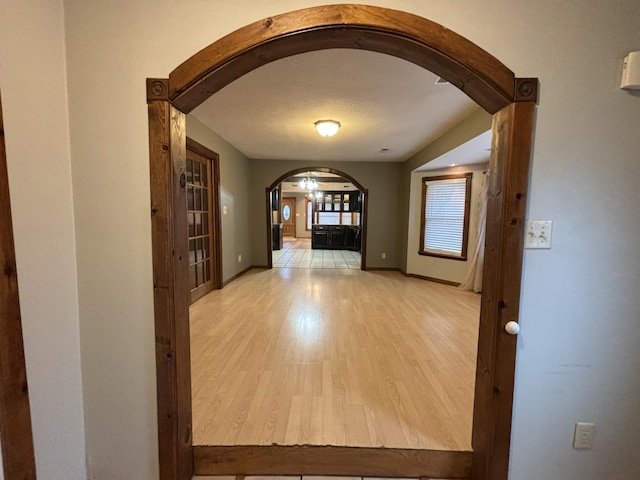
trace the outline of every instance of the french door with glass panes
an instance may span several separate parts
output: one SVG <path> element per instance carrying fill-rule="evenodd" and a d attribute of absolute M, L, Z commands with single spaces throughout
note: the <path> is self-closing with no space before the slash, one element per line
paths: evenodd
<path fill-rule="evenodd" d="M 214 197 L 213 166 L 213 160 L 197 153 L 188 148 L 187 153 L 186 171 L 187 179 L 187 213 L 189 260 L 189 286 L 191 294 L 191 304 L 216 287 L 215 279 L 214 230 L 214 223 L 212 214 Z"/>

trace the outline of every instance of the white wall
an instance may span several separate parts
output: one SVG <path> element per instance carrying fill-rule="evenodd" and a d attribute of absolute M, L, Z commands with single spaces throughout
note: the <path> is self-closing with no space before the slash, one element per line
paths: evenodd
<path fill-rule="evenodd" d="M 27 371 L 38 478 L 44 480 L 78 480 L 86 478 L 78 313 L 78 304 L 67 103 L 67 94 L 62 1 L 20 1 L 0 0 L 0 82 L 6 139 L 7 157 Z"/>
<path fill-rule="evenodd" d="M 93 479 L 157 479 L 157 458 L 149 205 L 147 118 L 144 78 L 166 77 L 173 68 L 206 45 L 241 26 L 273 14 L 332 1 L 288 0 L 231 2 L 219 0 L 139 0 L 113 3 L 94 0 L 65 0 L 65 14 L 73 194 L 77 248 L 74 244 L 61 15 L 59 2 L 0 0 L 0 86 L 3 98 L 29 380 L 31 386 L 39 478 L 84 478 L 78 347 L 78 315 L 74 249 L 77 257 L 87 455 Z M 552 250 L 525 251 L 524 272 L 511 460 L 511 479 L 624 480 L 640 477 L 640 449 L 634 448 L 640 426 L 640 295 L 640 252 L 637 248 L 640 162 L 640 97 L 618 90 L 622 57 L 640 48 L 638 0 L 578 1 L 473 0 L 416 2 L 411 0 L 369 0 L 370 4 L 410 11 L 447 26 L 492 53 L 519 76 L 538 76 L 541 82 L 528 211 L 529 218 L 554 220 Z M 573 425 L 576 420 L 596 422 L 595 449 L 577 452 L 570 447 Z"/>
<path fill-rule="evenodd" d="M 460 166 L 442 170 L 416 171 L 411 173 L 411 186 L 410 199 L 406 273 L 458 283 L 462 282 L 467 274 L 476 243 L 478 208 L 483 181 L 485 176 L 483 172 L 488 168 L 487 164 Z M 469 260 L 465 261 L 419 255 L 418 252 L 420 241 L 422 190 L 422 178 L 426 176 L 461 174 L 468 172 L 473 172 L 471 192 L 471 200 L 469 216 L 469 228 L 467 252 Z"/>

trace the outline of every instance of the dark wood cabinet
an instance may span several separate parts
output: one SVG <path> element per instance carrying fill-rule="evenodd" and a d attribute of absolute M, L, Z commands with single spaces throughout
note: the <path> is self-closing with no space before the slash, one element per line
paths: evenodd
<path fill-rule="evenodd" d="M 353 191 L 355 192 L 351 192 L 351 194 L 349 198 L 350 206 L 350 210 L 354 212 L 361 212 L 362 210 L 362 196 L 361 192 L 357 191 Z"/>
<path fill-rule="evenodd" d="M 339 192 L 333 191 L 324 191 L 314 199 L 313 209 L 312 242 L 312 249 L 338 249 L 359 251 L 361 242 L 360 233 L 360 215 L 362 207 L 362 194 L 358 191 Z"/>
<path fill-rule="evenodd" d="M 283 243 L 283 224 L 277 223 L 272 225 L 272 250 L 281 250 Z"/>
<path fill-rule="evenodd" d="M 339 192 L 329 191 L 327 192 L 323 192 L 321 196 L 315 199 L 314 206 L 314 211 L 321 212 L 361 212 L 361 192 L 357 191 Z"/>
<path fill-rule="evenodd" d="M 341 249 L 346 248 L 346 228 L 348 227 L 342 226 L 333 226 L 330 231 L 330 244 L 331 248 Z"/>
<path fill-rule="evenodd" d="M 312 230 L 312 249 L 330 249 L 351 250 L 360 251 L 360 226 L 334 225 L 313 225 Z"/>
<path fill-rule="evenodd" d="M 312 228 L 312 249 L 323 249 L 330 248 L 330 233 L 327 226 L 322 226 L 314 225 Z"/>
<path fill-rule="evenodd" d="M 358 251 L 360 250 L 360 226 L 350 226 L 352 227 L 347 227 L 346 231 L 346 235 L 345 248 L 349 250 L 353 250 Z"/>

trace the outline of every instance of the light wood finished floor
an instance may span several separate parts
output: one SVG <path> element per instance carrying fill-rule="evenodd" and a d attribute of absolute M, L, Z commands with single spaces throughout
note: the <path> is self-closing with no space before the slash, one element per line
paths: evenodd
<path fill-rule="evenodd" d="M 350 270 L 277 268 L 270 270 L 253 270 L 222 289 L 212 292 L 191 306 L 193 417 L 193 445 L 319 445 L 456 450 L 470 450 L 471 429 L 480 296 L 444 285 L 406 277 L 399 273 Z"/>
<path fill-rule="evenodd" d="M 299 476 L 261 476 L 227 475 L 225 476 L 194 476 L 191 480 L 420 480 L 418 479 L 412 479 L 404 478 L 400 479 L 388 478 L 383 479 L 375 477 L 352 477 L 330 476 L 311 476 L 307 475 Z"/>
<path fill-rule="evenodd" d="M 194 476 L 191 480 L 420 480 L 418 479 L 412 479 L 404 478 L 400 479 L 388 478 L 383 479 L 375 477 L 352 477 L 330 476 L 311 476 L 307 475 L 299 476 L 261 476 L 227 475 L 225 476 Z"/>

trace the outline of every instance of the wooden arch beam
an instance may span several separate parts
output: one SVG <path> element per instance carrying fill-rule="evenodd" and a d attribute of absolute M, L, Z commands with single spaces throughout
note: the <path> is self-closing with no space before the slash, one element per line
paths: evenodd
<path fill-rule="evenodd" d="M 515 75 L 493 56 L 459 35 L 434 22 L 409 13 L 378 7 L 344 4 L 308 8 L 275 16 L 255 22 L 224 37 L 198 52 L 169 74 L 169 97 L 173 105 L 186 114 L 229 83 L 260 66 L 278 59 L 305 52 L 330 48 L 345 48 L 362 49 L 393 55 L 423 67 L 447 80 L 465 93 L 492 115 L 515 100 Z"/>
<path fill-rule="evenodd" d="M 343 171 L 330 167 L 310 166 L 312 167 L 304 167 L 291 170 L 281 176 L 268 187 L 270 191 L 276 188 L 277 186 L 288 178 L 306 172 L 314 172 L 329 173 L 341 176 L 346 179 L 356 187 L 359 191 L 364 191 L 368 190 L 353 177 Z"/>

